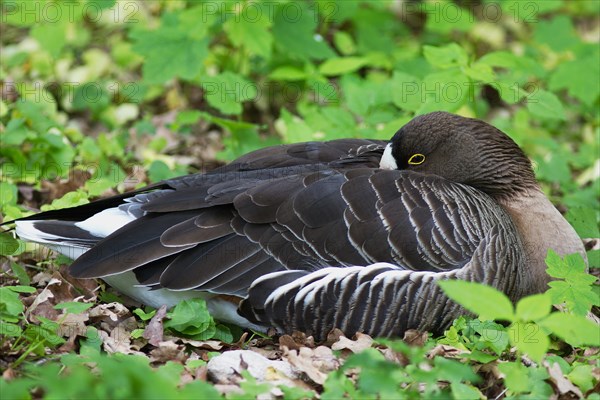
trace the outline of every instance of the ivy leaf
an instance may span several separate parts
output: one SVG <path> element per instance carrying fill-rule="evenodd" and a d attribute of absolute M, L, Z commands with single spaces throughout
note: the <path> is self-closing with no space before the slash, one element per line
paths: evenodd
<path fill-rule="evenodd" d="M 150 83 L 163 83 L 175 77 L 191 80 L 200 73 L 204 60 L 208 54 L 208 39 L 194 37 L 190 31 L 183 26 L 170 25 L 167 21 L 169 17 L 165 16 L 159 28 L 152 31 L 132 30 L 130 36 L 134 42 L 133 50 L 144 57 L 143 74 L 144 80 Z"/>
<path fill-rule="evenodd" d="M 501 320 L 514 321 L 513 305 L 507 296 L 503 293 L 492 287 L 477 283 L 459 280 L 444 280 L 437 283 L 443 289 L 447 296 L 468 310 L 478 315 L 481 320 Z"/>
<path fill-rule="evenodd" d="M 528 97 L 527 102 L 527 109 L 533 114 L 544 119 L 552 120 L 555 119 L 566 120 L 566 116 L 563 105 L 555 94 L 544 90 L 539 90 Z"/>

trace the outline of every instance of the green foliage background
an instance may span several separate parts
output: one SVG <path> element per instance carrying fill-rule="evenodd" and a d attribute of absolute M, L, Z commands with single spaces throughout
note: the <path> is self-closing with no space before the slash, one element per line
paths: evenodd
<path fill-rule="evenodd" d="M 203 169 L 210 163 L 227 161 L 256 148 L 272 144 L 351 137 L 388 138 L 413 116 L 439 109 L 486 120 L 509 134 L 534 161 L 536 173 L 546 192 L 584 238 L 598 238 L 600 182 L 600 3 L 594 0 L 478 1 L 458 3 L 440 0 L 417 2 L 319 0 L 313 1 L 144 1 L 84 0 L 64 2 L 48 1 L 6 1 L 2 2 L 0 72 L 3 93 L 0 102 L 0 210 L 5 221 L 27 215 L 37 208 L 48 209 L 81 204 L 96 196 Z M 26 287 L 27 272 L 13 260 L 28 248 L 8 234 L 0 234 L 0 254 L 13 257 L 11 273 Z M 43 182 L 49 181 L 68 188 L 49 193 Z M 598 250 L 589 252 L 590 266 L 600 267 Z M 27 197 L 29 187 L 36 195 Z"/>

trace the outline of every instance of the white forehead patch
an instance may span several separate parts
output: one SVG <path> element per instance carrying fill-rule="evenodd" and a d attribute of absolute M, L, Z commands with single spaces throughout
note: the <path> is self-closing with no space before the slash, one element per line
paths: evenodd
<path fill-rule="evenodd" d="M 383 169 L 395 170 L 399 168 L 398 167 L 395 159 L 392 154 L 392 147 L 391 143 L 388 143 L 383 153 L 382 157 L 380 161 L 380 168 Z"/>

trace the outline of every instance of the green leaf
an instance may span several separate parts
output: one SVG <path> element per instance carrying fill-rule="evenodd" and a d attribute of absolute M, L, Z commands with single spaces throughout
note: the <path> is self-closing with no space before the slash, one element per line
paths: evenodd
<path fill-rule="evenodd" d="M 422 7 L 427 16 L 425 27 L 426 31 L 434 32 L 445 35 L 450 35 L 453 31 L 466 32 L 472 29 L 476 19 L 469 9 L 460 7 L 457 3 L 441 1 L 433 3 L 431 7 Z"/>
<path fill-rule="evenodd" d="M 172 329 L 186 335 L 198 335 L 208 330 L 212 327 L 214 332 L 214 322 L 206 307 L 206 302 L 201 299 L 192 299 L 188 300 L 184 300 L 177 304 L 174 309 L 167 313 L 168 320 L 164 322 L 164 327 Z"/>
<path fill-rule="evenodd" d="M 132 311 L 132 313 L 138 316 L 142 321 L 146 321 L 151 319 L 156 313 L 156 311 L 157 310 L 153 309 L 149 312 L 145 312 L 144 310 L 137 308 Z"/>
<path fill-rule="evenodd" d="M 133 50 L 144 57 L 143 74 L 144 80 L 150 83 L 163 83 L 175 77 L 191 80 L 200 74 L 204 60 L 208 54 L 209 38 L 195 38 L 192 31 L 187 30 L 184 25 L 178 26 L 170 26 L 165 15 L 159 28 L 153 31 L 131 30 L 130 37 L 134 41 Z"/>
<path fill-rule="evenodd" d="M 17 263 L 13 262 L 11 262 L 11 268 L 16 277 L 18 278 L 20 285 L 25 286 L 29 286 L 31 280 L 28 275 L 27 272 L 24 267 Z"/>
<path fill-rule="evenodd" d="M 306 72 L 298 68 L 291 66 L 284 66 L 275 69 L 269 76 L 272 80 L 291 81 L 304 80 L 309 76 Z"/>
<path fill-rule="evenodd" d="M 598 225 L 598 221 L 600 213 L 594 209 L 582 207 L 574 207 L 569 209 L 566 215 L 566 218 L 576 231 L 581 238 L 596 238 L 600 237 L 600 230 Z"/>
<path fill-rule="evenodd" d="M 179 125 L 193 125 L 197 123 L 202 117 L 202 113 L 197 110 L 185 110 L 187 111 L 182 111 L 178 113 L 175 119 L 175 123 Z"/>
<path fill-rule="evenodd" d="M 596 77 L 600 76 L 600 64 L 597 62 L 598 56 L 597 52 L 593 52 L 597 54 L 592 54 L 587 57 L 580 58 L 560 64 L 556 69 L 550 78 L 548 88 L 554 91 L 565 88 L 570 95 L 578 99 L 588 106 L 592 106 L 600 95 L 600 80 Z"/>
<path fill-rule="evenodd" d="M 554 312 L 546 318 L 539 322 L 539 325 L 564 340 L 568 343 L 574 346 L 580 346 L 584 345 L 595 346 L 600 346 L 600 326 L 583 316 L 568 314 L 569 313 Z"/>
<path fill-rule="evenodd" d="M 326 76 L 333 76 L 345 74 L 356 71 L 365 65 L 367 61 L 365 58 L 359 57 L 345 57 L 343 58 L 329 58 L 323 63 L 319 67 L 319 72 Z"/>
<path fill-rule="evenodd" d="M 538 294 L 525 297 L 518 302 L 516 308 L 516 318 L 523 322 L 532 321 L 536 321 L 546 316 L 550 313 L 552 305 L 551 295 L 546 294 Z"/>
<path fill-rule="evenodd" d="M 281 51 L 293 58 L 305 60 L 312 59 L 323 59 L 336 56 L 322 36 L 316 34 L 317 20 L 314 12 L 305 2 L 292 2 L 290 3 L 278 3 L 275 13 L 272 30 L 273 36 Z"/>
<path fill-rule="evenodd" d="M 516 321 L 508 329 L 510 342 L 512 346 L 516 346 L 518 350 L 529 355 L 530 358 L 535 361 L 540 362 L 548 350 L 550 345 L 550 341 L 546 333 L 540 329 L 539 325 L 533 322 L 526 322 Z"/>
<path fill-rule="evenodd" d="M 356 46 L 352 37 L 349 33 L 342 31 L 336 31 L 334 34 L 334 43 L 339 52 L 346 56 L 351 55 L 356 53 Z"/>
<path fill-rule="evenodd" d="M 396 106 L 402 109 L 410 111 L 417 111 L 422 105 L 423 101 L 422 84 L 421 80 L 416 77 L 400 71 L 394 71 L 391 83 L 393 101 Z"/>
<path fill-rule="evenodd" d="M 13 205 L 17 203 L 18 197 L 18 191 L 17 186 L 11 183 L 5 182 L 0 182 L 0 206 L 9 205 Z"/>
<path fill-rule="evenodd" d="M 548 267 L 547 271 L 549 275 L 555 278 L 564 279 L 564 281 L 556 280 L 549 283 L 550 288 L 547 292 L 552 298 L 553 304 L 560 304 L 564 303 L 570 311 L 578 315 L 586 315 L 593 305 L 600 305 L 600 300 L 591 285 L 598 279 L 587 273 L 585 263 L 581 255 L 577 254 L 568 255 L 562 258 L 556 253 L 550 249 L 546 258 L 546 263 Z"/>
<path fill-rule="evenodd" d="M 512 362 L 502 363 L 498 365 L 498 369 L 505 375 L 504 379 L 504 383 L 509 390 L 514 393 L 527 393 L 530 389 L 530 381 L 527 373 L 527 369 L 523 366 L 520 361 Z"/>
<path fill-rule="evenodd" d="M 0 255 L 6 256 L 14 254 L 19 248 L 19 242 L 14 238 L 12 234 L 8 233 L 0 233 Z"/>
<path fill-rule="evenodd" d="M 450 387 L 453 398 L 458 399 L 465 399 L 465 400 L 469 399 L 478 400 L 485 397 L 482 394 L 479 389 L 471 385 L 467 385 L 459 382 L 454 382 Z"/>
<path fill-rule="evenodd" d="M 595 380 L 593 372 L 594 366 L 585 364 L 584 365 L 580 364 L 573 367 L 573 369 L 566 375 L 569 380 L 581 388 L 583 392 L 590 391 L 594 386 L 594 382 Z"/>
<path fill-rule="evenodd" d="M 271 22 L 268 16 L 268 10 L 259 3 L 253 3 L 251 11 L 246 3 L 241 3 L 240 15 L 228 19 L 223 26 L 223 28 L 234 45 L 238 47 L 244 47 L 252 54 L 256 54 L 266 58 L 270 58 L 273 41 L 273 36 L 269 30 Z M 256 12 L 256 18 L 250 18 L 244 13 Z"/>
<path fill-rule="evenodd" d="M 446 280 L 442 281 L 438 281 L 438 284 L 450 298 L 468 310 L 478 315 L 481 320 L 499 320 L 514 321 L 513 305 L 505 294 L 493 288 L 479 283 L 456 280 Z"/>
<path fill-rule="evenodd" d="M 31 131 L 25 124 L 25 120 L 21 118 L 16 118 L 9 120 L 5 130 L 2 135 L 2 145 L 4 146 L 13 145 L 18 146 L 22 144 L 25 140 L 35 138 L 35 132 Z"/>
<path fill-rule="evenodd" d="M 54 306 L 53 308 L 59 310 L 63 310 L 67 313 L 78 314 L 83 312 L 95 305 L 92 303 L 70 302 L 63 302 Z"/>
<path fill-rule="evenodd" d="M 225 114 L 239 114 L 243 111 L 241 103 L 248 100 L 256 98 L 257 92 L 257 88 L 256 84 L 247 80 L 240 75 L 227 71 L 213 77 L 203 79 L 202 86 L 205 92 L 206 99 L 210 105 L 218 109 Z"/>
<path fill-rule="evenodd" d="M 62 50 L 66 44 L 67 32 L 67 25 L 61 20 L 60 22 L 40 24 L 36 24 L 31 31 L 31 36 L 37 40 L 40 45 L 41 49 L 48 51 L 52 57 L 57 58 L 60 56 Z"/>
<path fill-rule="evenodd" d="M 581 42 L 577 35 L 570 18 L 565 15 L 559 15 L 548 21 L 544 20 L 537 22 L 535 26 L 534 38 L 536 42 L 546 44 L 555 51 L 565 51 L 571 49 Z"/>
<path fill-rule="evenodd" d="M 467 66 L 468 58 L 466 51 L 459 45 L 455 43 L 450 44 L 445 46 L 437 47 L 427 45 L 423 46 L 423 52 L 426 59 L 431 65 L 442 69 L 446 69 L 454 67 L 462 67 Z"/>
<path fill-rule="evenodd" d="M 562 120 L 566 120 L 566 115 L 562 104 L 556 95 L 550 92 L 543 90 L 539 90 L 531 95 L 527 98 L 527 108 L 532 114 L 545 119 L 552 120 L 557 119 Z"/>

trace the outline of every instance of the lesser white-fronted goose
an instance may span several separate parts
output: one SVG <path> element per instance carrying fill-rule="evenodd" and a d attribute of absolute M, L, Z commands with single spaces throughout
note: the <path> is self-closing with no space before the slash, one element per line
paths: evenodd
<path fill-rule="evenodd" d="M 539 189 L 528 158 L 506 134 L 482 121 L 439 112 L 418 116 L 398 131 L 390 141 L 351 139 L 277 146 L 255 151 L 211 172 L 167 180 L 139 190 L 68 209 L 46 212 L 16 221 L 16 232 L 22 239 L 42 244 L 75 259 L 69 272 L 77 278 L 101 278 L 125 294 L 151 306 L 172 305 L 183 298 L 204 297 L 215 318 L 257 329 L 273 326 L 280 331 L 300 330 L 321 338 L 336 326 L 349 335 L 359 331 L 375 336 L 398 336 L 410 328 L 439 332 L 463 311 L 444 295 L 436 283 L 437 279 L 465 279 L 489 284 L 507 293 L 513 299 L 545 290 L 547 281 L 544 259 L 549 247 L 561 254 L 578 252 L 586 256 L 579 237 Z"/>

